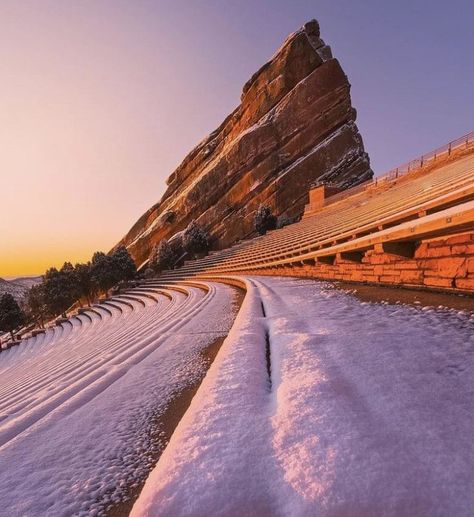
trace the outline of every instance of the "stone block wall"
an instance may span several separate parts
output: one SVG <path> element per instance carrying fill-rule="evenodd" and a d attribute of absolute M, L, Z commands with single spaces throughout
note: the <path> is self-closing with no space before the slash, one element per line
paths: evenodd
<path fill-rule="evenodd" d="M 307 277 L 321 279 L 363 282 L 396 286 L 419 287 L 447 290 L 469 291 L 474 293 L 474 233 L 465 233 L 452 236 L 421 241 L 416 245 L 413 258 L 408 258 L 384 251 L 381 246 L 377 246 L 372 250 L 367 251 L 359 263 L 336 256 L 333 264 L 319 263 L 312 265 L 302 265 L 288 266 L 259 271 L 257 274 Z M 256 274 L 249 270 L 247 274 Z"/>

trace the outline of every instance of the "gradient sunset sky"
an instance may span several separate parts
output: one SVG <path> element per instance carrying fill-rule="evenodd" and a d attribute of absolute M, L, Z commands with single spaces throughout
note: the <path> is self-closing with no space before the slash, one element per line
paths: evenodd
<path fill-rule="evenodd" d="M 270 57 L 288 35 L 314 16 L 320 22 L 322 35 L 340 61 L 352 84 L 352 101 L 358 112 L 358 124 L 375 173 L 381 173 L 418 155 L 474 129 L 474 68 L 472 64 L 474 45 L 474 3 L 470 1 L 446 1 L 252 0 L 227 1 L 57 0 L 0 0 L 0 276 L 43 273 L 48 266 L 89 259 L 94 250 L 109 250 L 144 211 L 159 199 L 165 188 L 165 180 L 193 146 L 214 129 L 238 103 L 243 83 Z"/>

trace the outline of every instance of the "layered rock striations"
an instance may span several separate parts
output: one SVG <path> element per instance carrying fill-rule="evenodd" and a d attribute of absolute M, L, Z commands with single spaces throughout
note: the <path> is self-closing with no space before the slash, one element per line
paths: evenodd
<path fill-rule="evenodd" d="M 338 61 L 332 57 L 331 50 L 320 37 L 318 24 L 314 19 L 296 32 L 290 35 L 271 60 L 256 72 L 244 86 L 240 104 L 214 132 L 193 149 L 167 180 L 168 187 L 160 202 L 146 212 L 122 240 L 139 264 L 147 259 L 154 245 L 164 238 L 169 238 L 186 227 L 193 218 L 207 227 L 214 240 L 214 246 L 221 248 L 252 234 L 254 213 L 260 202 L 271 205 L 276 215 L 286 214 L 291 217 L 301 215 L 307 202 L 309 187 L 317 181 L 328 181 L 347 188 L 370 179 L 373 175 L 355 121 L 356 113 L 351 104 L 349 82 Z"/>

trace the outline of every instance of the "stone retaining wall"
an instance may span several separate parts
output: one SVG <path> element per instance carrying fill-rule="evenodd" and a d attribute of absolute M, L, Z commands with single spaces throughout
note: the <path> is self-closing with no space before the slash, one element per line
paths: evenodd
<path fill-rule="evenodd" d="M 265 270 L 259 270 L 257 274 L 268 275 L 297 276 L 324 279 L 373 283 L 412 287 L 415 286 L 438 289 L 444 289 L 474 292 L 474 233 L 466 233 L 448 237 L 425 240 L 417 244 L 415 250 L 413 258 L 409 258 L 386 252 L 379 245 L 372 250 L 366 251 L 360 262 L 344 259 L 337 255 L 333 264 L 319 263 L 312 265 L 300 265 L 282 267 Z M 256 274 L 249 270 L 246 274 Z"/>

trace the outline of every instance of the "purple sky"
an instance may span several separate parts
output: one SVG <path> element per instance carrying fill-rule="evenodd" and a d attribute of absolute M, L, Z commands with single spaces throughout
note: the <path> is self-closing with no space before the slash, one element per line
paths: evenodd
<path fill-rule="evenodd" d="M 315 16 L 320 21 L 322 36 L 332 47 L 351 81 L 353 103 L 358 112 L 358 124 L 376 173 L 381 173 L 420 154 L 474 129 L 474 68 L 471 62 L 474 48 L 474 3 L 467 1 L 317 1 L 241 0 L 237 1 L 133 0 L 88 1 L 0 0 L 0 86 L 2 106 L 0 169 L 0 240 L 0 275 L 42 272 L 47 265 L 85 259 L 96 249 L 108 250 L 164 191 L 164 180 L 190 150 L 238 104 L 243 83 L 275 52 L 287 35 Z"/>

